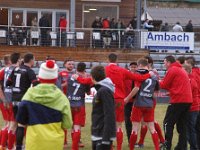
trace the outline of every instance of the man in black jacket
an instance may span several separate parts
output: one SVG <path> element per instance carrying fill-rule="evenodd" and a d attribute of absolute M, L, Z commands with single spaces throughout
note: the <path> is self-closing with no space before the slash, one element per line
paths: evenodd
<path fill-rule="evenodd" d="M 97 93 L 94 98 L 93 102 L 92 119 L 92 130 L 91 128 L 92 134 L 92 150 L 110 150 L 113 140 L 115 140 L 116 136 L 116 125 L 115 118 L 114 99 L 113 95 L 114 91 L 114 86 L 112 82 L 109 78 L 106 78 L 105 71 L 103 66 L 97 66 L 92 69 L 91 74 L 93 82 L 94 82 Z"/>
<path fill-rule="evenodd" d="M 44 15 L 40 18 L 39 22 L 39 26 L 41 31 L 41 46 L 47 46 L 48 44 L 48 31 L 50 31 L 50 24 L 47 16 L 49 15 L 46 14 L 42 14 Z"/>

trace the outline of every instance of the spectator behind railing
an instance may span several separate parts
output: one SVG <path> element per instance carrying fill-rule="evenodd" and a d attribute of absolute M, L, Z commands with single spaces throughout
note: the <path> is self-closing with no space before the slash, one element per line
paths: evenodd
<path fill-rule="evenodd" d="M 24 45 L 25 42 L 26 44 L 27 32 L 27 27 L 26 29 L 24 22 L 23 24 L 22 22 L 21 27 L 17 28 L 17 33 L 18 45 Z"/>
<path fill-rule="evenodd" d="M 103 30 L 102 34 L 103 40 L 103 48 L 110 48 L 111 47 L 110 43 L 111 45 L 111 40 L 112 34 L 111 30 L 107 30 L 109 29 L 110 29 L 110 18 L 108 17 L 104 19 L 102 25 L 103 23 L 103 29 L 106 29 L 106 30 Z"/>
<path fill-rule="evenodd" d="M 161 31 L 164 32 L 168 32 L 169 31 L 169 27 L 168 23 L 166 23 L 161 27 Z"/>
<path fill-rule="evenodd" d="M 153 31 L 151 30 L 155 27 L 151 24 L 150 24 L 148 19 L 146 19 L 143 25 L 143 29 L 145 29 L 149 31 Z"/>
<path fill-rule="evenodd" d="M 11 45 L 18 45 L 17 34 L 17 28 L 13 25 L 15 24 L 11 24 L 10 28 L 9 29 L 9 33 L 10 41 L 9 41 Z"/>
<path fill-rule="evenodd" d="M 133 28 L 131 24 L 129 24 L 126 29 L 125 31 L 125 35 L 126 39 L 125 37 L 126 41 L 124 47 L 127 48 L 133 48 L 134 46 L 134 42 L 133 44 L 134 40 L 134 33 Z"/>
<path fill-rule="evenodd" d="M 66 46 L 66 35 L 67 21 L 64 15 L 63 14 L 60 18 L 59 23 L 59 31 L 57 41 L 57 46 Z"/>
<path fill-rule="evenodd" d="M 39 32 L 38 26 L 38 22 L 36 17 L 35 16 L 31 22 L 31 26 L 32 24 L 31 28 L 31 32 L 37 32 L 35 33 Z M 32 38 L 31 36 L 32 40 L 32 45 L 35 46 L 38 44 L 38 39 L 34 37 Z"/>
<path fill-rule="evenodd" d="M 136 17 L 132 17 L 134 18 L 130 21 L 130 25 L 131 24 L 133 29 L 136 29 L 137 27 L 137 18 Z"/>
<path fill-rule="evenodd" d="M 114 32 L 118 33 L 116 34 L 117 36 L 116 43 L 118 43 L 118 45 L 120 40 L 120 48 L 121 47 L 123 47 L 121 46 L 125 44 L 123 44 L 124 42 L 124 33 L 123 28 L 125 30 L 126 27 L 125 26 L 123 22 L 123 20 L 122 22 L 119 18 L 118 21 L 115 25 L 115 29 L 118 29 Z"/>
<path fill-rule="evenodd" d="M 180 26 L 180 22 L 177 22 L 174 26 L 172 30 L 174 31 L 172 32 L 183 32 L 183 29 L 181 25 Z"/>
<path fill-rule="evenodd" d="M 193 32 L 193 29 L 192 20 L 189 20 L 189 21 L 185 28 L 185 32 Z"/>
<path fill-rule="evenodd" d="M 41 35 L 41 46 L 48 46 L 49 45 L 48 38 L 50 24 L 46 14 L 42 14 L 44 15 L 41 17 L 39 21 L 39 25 L 41 28 L 40 27 Z"/>
<path fill-rule="evenodd" d="M 93 32 L 95 32 L 100 35 L 100 38 L 101 36 L 100 33 L 101 35 L 101 29 L 103 26 L 99 16 L 96 16 L 96 17 L 93 23 L 92 24 Z M 100 39 L 95 39 L 94 35 L 92 38 L 93 38 L 93 44 L 92 42 L 93 48 L 97 47 L 101 47 L 102 43 L 101 38 Z"/>

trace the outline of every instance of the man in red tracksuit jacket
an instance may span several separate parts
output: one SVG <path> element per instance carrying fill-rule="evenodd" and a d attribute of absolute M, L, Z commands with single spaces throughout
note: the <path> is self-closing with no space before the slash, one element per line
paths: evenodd
<path fill-rule="evenodd" d="M 186 128 L 187 126 L 187 114 L 189 110 L 190 106 L 192 102 L 192 94 L 189 77 L 188 76 L 186 72 L 182 67 L 180 63 L 176 62 L 175 58 L 172 56 L 168 56 L 164 59 L 164 63 L 167 70 L 167 72 L 164 78 L 160 83 L 160 87 L 169 91 L 170 95 L 170 99 L 169 103 L 170 103 L 167 109 L 166 114 L 164 120 L 165 140 L 165 148 L 169 150 L 171 149 L 174 125 L 176 124 L 179 137 L 178 142 L 175 148 L 175 150 L 186 150 L 187 148 Z"/>
<path fill-rule="evenodd" d="M 199 68 L 195 66 L 196 62 L 194 57 L 190 56 L 192 57 L 187 57 L 185 60 L 185 64 L 186 64 L 192 67 L 192 73 L 191 73 L 196 81 L 197 82 L 198 90 L 198 97 L 199 111 L 200 112 L 200 68 Z M 199 112 L 197 119 L 196 124 L 196 128 L 197 140 L 198 146 L 200 149 L 200 114 Z"/>
<path fill-rule="evenodd" d="M 195 79 L 191 73 L 192 71 L 192 67 L 190 65 L 184 64 L 183 67 L 186 71 L 187 72 L 190 79 L 192 94 L 193 102 L 190 108 L 187 119 L 187 139 L 190 145 L 190 149 L 193 150 L 194 150 L 198 149 L 197 142 L 197 136 L 195 128 L 196 128 L 196 124 L 199 112 L 199 100 L 198 87 L 197 83 Z"/>

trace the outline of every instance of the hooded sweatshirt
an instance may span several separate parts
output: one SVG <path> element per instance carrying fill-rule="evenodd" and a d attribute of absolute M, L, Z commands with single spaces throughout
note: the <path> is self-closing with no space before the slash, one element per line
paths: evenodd
<path fill-rule="evenodd" d="M 109 78 L 105 78 L 105 79 L 97 83 L 95 86 L 97 93 L 94 98 L 93 102 L 92 119 L 92 130 L 91 128 L 92 134 L 92 141 L 95 141 L 102 140 L 102 143 L 109 144 L 110 142 L 111 141 L 115 139 L 116 135 L 116 125 L 115 118 L 114 99 L 113 94 L 115 89 L 113 84 L 111 80 Z"/>
<path fill-rule="evenodd" d="M 198 89 L 198 97 L 199 111 L 200 109 L 200 68 L 196 67 L 193 67 L 192 70 L 192 74 L 197 83 Z"/>
<path fill-rule="evenodd" d="M 36 86 L 29 89 L 22 99 L 22 102 L 20 103 L 16 119 L 19 124 L 27 125 L 26 140 L 26 150 L 62 150 L 64 142 L 64 134 L 63 129 L 71 128 L 72 124 L 71 112 L 69 102 L 65 95 L 53 84 L 40 84 Z"/>
<path fill-rule="evenodd" d="M 160 83 L 160 87 L 169 91 L 170 95 L 170 102 L 168 103 L 192 103 L 192 94 L 190 82 L 189 78 L 186 72 L 182 67 L 180 63 L 176 62 L 175 62 L 170 65 L 164 78 Z"/>
<path fill-rule="evenodd" d="M 192 96 L 193 102 L 190 108 L 191 113 L 193 111 L 199 111 L 199 100 L 198 91 L 198 87 L 197 83 L 192 74 L 189 74 L 190 81 L 192 93 Z"/>

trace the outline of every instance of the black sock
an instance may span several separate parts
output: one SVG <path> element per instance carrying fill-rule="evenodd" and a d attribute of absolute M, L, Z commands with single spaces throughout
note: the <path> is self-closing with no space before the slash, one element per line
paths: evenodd
<path fill-rule="evenodd" d="M 23 141 L 24 133 L 24 127 L 17 127 L 16 134 L 16 150 L 22 150 Z"/>

